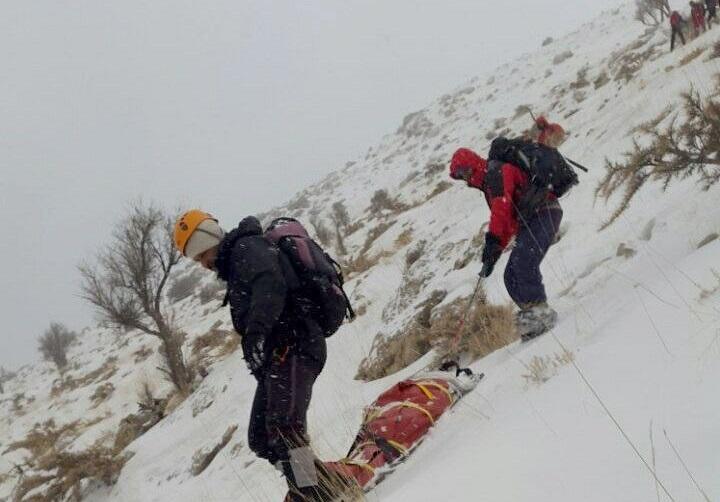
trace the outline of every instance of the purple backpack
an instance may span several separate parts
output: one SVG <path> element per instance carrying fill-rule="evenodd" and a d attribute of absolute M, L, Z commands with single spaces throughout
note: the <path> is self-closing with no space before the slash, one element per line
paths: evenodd
<path fill-rule="evenodd" d="M 330 256 L 311 238 L 303 225 L 293 218 L 284 217 L 273 220 L 263 236 L 277 246 L 287 258 L 297 278 L 297 287 L 291 289 L 291 297 L 295 300 L 295 304 L 303 313 L 307 314 L 319 324 L 326 338 L 333 335 L 340 327 L 345 319 L 354 320 L 355 314 L 343 287 L 343 275 L 337 262 Z M 287 281 L 290 285 L 296 281 Z"/>

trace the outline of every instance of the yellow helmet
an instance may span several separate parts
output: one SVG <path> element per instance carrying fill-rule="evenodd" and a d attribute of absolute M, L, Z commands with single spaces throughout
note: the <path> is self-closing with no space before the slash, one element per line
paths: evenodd
<path fill-rule="evenodd" d="M 218 220 L 208 213 L 197 209 L 186 211 L 177 221 L 174 228 L 174 241 L 178 250 L 185 256 L 185 249 L 190 238 L 201 223 L 209 219 L 217 222 Z"/>

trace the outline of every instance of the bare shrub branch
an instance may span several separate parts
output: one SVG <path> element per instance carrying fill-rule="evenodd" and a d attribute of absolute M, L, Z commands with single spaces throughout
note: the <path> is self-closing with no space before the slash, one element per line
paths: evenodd
<path fill-rule="evenodd" d="M 624 212 L 635 195 L 648 180 L 659 181 L 665 190 L 675 179 L 697 178 L 703 189 L 707 190 L 720 180 L 720 92 L 716 92 L 714 96 L 704 99 L 694 89 L 683 95 L 684 104 L 683 112 L 674 115 L 667 126 L 662 129 L 658 127 L 664 116 L 641 126 L 638 130 L 650 141 L 642 145 L 638 140 L 634 140 L 632 150 L 625 154 L 625 160 L 621 162 L 606 161 L 606 172 L 596 189 L 596 197 L 603 197 L 606 201 L 619 189 L 623 190 L 622 198 L 618 206 L 600 229 L 607 228 Z"/>
<path fill-rule="evenodd" d="M 170 373 L 172 382 L 179 391 L 185 394 L 189 392 L 191 379 L 182 354 L 182 340 L 172 325 L 171 313 L 165 297 L 165 290 L 172 271 L 180 259 L 172 238 L 173 221 L 168 215 L 154 205 L 137 202 L 131 205 L 129 213 L 116 227 L 110 243 L 96 254 L 94 265 L 83 263 L 79 268 L 82 278 L 81 293 L 83 298 L 94 306 L 100 317 L 106 324 L 124 329 L 135 329 L 161 339 L 166 363 Z"/>
<path fill-rule="evenodd" d="M 669 17 L 671 12 L 668 0 L 636 0 L 636 6 L 635 19 L 640 22 L 648 26 L 657 26 L 661 24 L 666 17 Z"/>

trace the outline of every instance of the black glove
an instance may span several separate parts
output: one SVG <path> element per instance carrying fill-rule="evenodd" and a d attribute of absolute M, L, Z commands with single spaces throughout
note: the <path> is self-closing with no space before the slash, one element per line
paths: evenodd
<path fill-rule="evenodd" d="M 248 368 L 253 375 L 257 374 L 264 368 L 266 361 L 265 342 L 265 338 L 263 335 L 257 334 L 246 333 L 242 341 L 245 362 Z"/>
<path fill-rule="evenodd" d="M 485 238 L 485 243 L 482 255 L 482 259 L 483 267 L 479 275 L 482 279 L 490 276 L 496 263 L 500 257 L 503 250 L 499 239 L 488 231 Z"/>

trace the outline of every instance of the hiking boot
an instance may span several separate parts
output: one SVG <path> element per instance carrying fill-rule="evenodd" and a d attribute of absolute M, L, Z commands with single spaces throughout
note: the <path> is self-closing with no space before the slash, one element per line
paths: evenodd
<path fill-rule="evenodd" d="M 547 303 L 540 303 L 522 307 L 520 311 L 516 314 L 516 326 L 522 342 L 524 342 L 535 338 L 545 333 L 553 328 L 557 321 L 557 312 L 547 305 Z"/>

